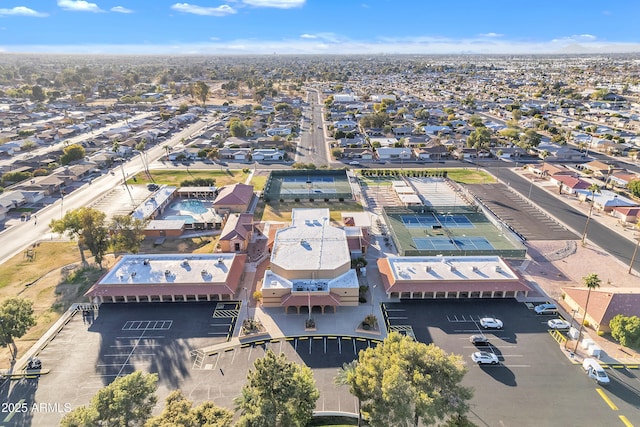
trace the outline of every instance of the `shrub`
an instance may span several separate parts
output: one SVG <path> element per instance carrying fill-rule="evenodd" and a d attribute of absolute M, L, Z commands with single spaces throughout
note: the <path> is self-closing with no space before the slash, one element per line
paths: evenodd
<path fill-rule="evenodd" d="M 314 328 L 316 327 L 315 320 L 312 318 L 307 318 L 305 321 L 305 328 Z"/>
<path fill-rule="evenodd" d="M 640 347 L 640 317 L 636 316 L 627 317 L 619 314 L 617 315 L 610 321 L 609 326 L 611 329 L 611 334 L 614 339 L 624 346 L 631 347 Z"/>

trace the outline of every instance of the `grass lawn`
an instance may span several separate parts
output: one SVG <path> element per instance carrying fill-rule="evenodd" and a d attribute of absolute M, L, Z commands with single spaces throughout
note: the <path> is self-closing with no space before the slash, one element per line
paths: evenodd
<path fill-rule="evenodd" d="M 24 337 L 15 340 L 18 351 L 18 357 L 24 354 L 52 325 L 73 302 L 81 301 L 83 293 L 105 272 L 95 268 L 82 269 L 79 265 L 80 257 L 76 242 L 42 242 L 34 248 L 34 256 L 32 262 L 22 253 L 15 256 L 0 266 L 0 301 L 13 296 L 32 300 L 36 324 Z M 9 368 L 9 349 L 0 347 L 0 369 Z M 107 256 L 104 263 L 106 269 L 113 261 L 113 257 Z M 65 266 L 72 266 L 65 271 L 61 269 Z M 91 257 L 87 251 L 84 256 Z"/>
<path fill-rule="evenodd" d="M 266 204 L 262 200 L 256 208 L 254 215 L 254 220 L 263 221 L 272 221 L 291 222 L 291 210 L 294 208 L 330 208 L 330 220 L 337 223 L 341 221 L 341 216 L 342 212 L 359 211 L 363 211 L 363 207 L 359 203 L 353 202 L 330 202 L 318 201 L 310 202 L 306 201 L 286 203 L 272 202 Z"/>
<path fill-rule="evenodd" d="M 496 182 L 495 178 L 484 170 L 472 169 L 466 169 L 457 168 L 453 169 L 446 169 L 448 178 L 456 182 L 464 184 L 479 184 L 494 183 Z"/>
<path fill-rule="evenodd" d="M 250 184 L 254 186 L 254 191 L 262 191 L 266 183 L 268 176 L 260 174 L 254 174 L 251 180 Z"/>
<path fill-rule="evenodd" d="M 226 185 L 240 182 L 244 182 L 249 174 L 239 170 L 194 170 L 172 169 L 170 170 L 151 170 L 151 173 L 156 183 L 159 184 L 170 185 L 179 187 L 181 183 L 186 180 L 192 180 L 198 178 L 214 178 L 216 187 L 220 187 Z M 127 183 L 134 184 L 146 184 L 152 182 L 144 171 L 136 175 L 136 181 L 129 179 Z"/>

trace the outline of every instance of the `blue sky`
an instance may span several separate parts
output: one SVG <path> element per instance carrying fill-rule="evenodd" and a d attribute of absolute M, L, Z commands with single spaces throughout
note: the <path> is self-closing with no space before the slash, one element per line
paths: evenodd
<path fill-rule="evenodd" d="M 522 2 L 515 0 L 460 0 L 456 1 L 416 0 L 201 0 L 0 0 L 0 52 L 30 52 L 136 54 L 354 54 L 400 53 L 412 54 L 507 53 L 515 54 L 640 52 L 640 0 L 542 0 Z"/>

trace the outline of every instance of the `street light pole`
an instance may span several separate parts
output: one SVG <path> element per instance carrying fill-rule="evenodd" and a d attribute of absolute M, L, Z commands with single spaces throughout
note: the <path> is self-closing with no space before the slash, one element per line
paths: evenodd
<path fill-rule="evenodd" d="M 640 237 L 636 237 L 636 243 L 634 251 L 629 265 L 628 274 L 631 274 L 638 250 L 638 248 L 640 245 Z"/>

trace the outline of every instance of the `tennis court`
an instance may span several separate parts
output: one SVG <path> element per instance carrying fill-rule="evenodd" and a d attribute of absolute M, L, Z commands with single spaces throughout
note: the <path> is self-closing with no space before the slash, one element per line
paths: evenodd
<path fill-rule="evenodd" d="M 265 194 L 267 198 L 277 200 L 277 199 L 312 198 L 326 198 L 330 199 L 347 198 L 351 198 L 351 188 L 345 172 L 322 173 L 317 171 L 310 173 L 291 171 L 273 171 L 270 176 L 265 187 Z"/>
<path fill-rule="evenodd" d="M 463 215 L 453 215 L 449 214 L 439 215 L 429 214 L 427 215 L 401 215 L 400 217 L 403 223 L 407 228 L 424 227 L 437 227 L 456 228 L 467 229 L 474 228 L 473 224 L 469 219 L 469 218 Z"/>
<path fill-rule="evenodd" d="M 461 250 L 465 251 L 482 250 L 493 250 L 494 248 L 488 240 L 483 237 L 456 237 L 449 239 L 450 238 L 434 237 L 429 237 L 427 238 L 413 238 L 415 245 L 418 250 Z"/>

